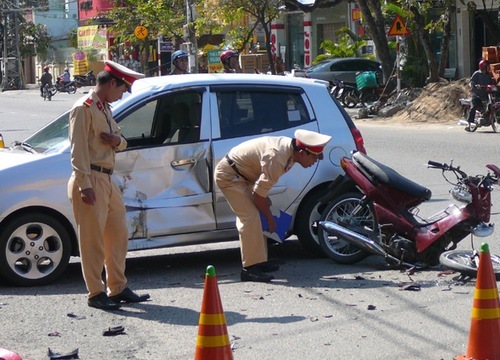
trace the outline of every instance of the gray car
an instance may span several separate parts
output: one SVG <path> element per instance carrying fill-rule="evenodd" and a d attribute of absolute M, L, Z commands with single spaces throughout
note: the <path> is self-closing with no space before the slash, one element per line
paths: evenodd
<path fill-rule="evenodd" d="M 135 82 L 132 93 L 113 106 L 113 113 L 128 142 L 128 149 L 117 153 L 113 179 L 120 188 L 126 205 L 129 234 L 129 250 L 137 250 L 232 240 L 238 239 L 234 215 L 220 190 L 213 181 L 213 168 L 233 146 L 254 137 L 268 135 L 293 137 L 294 131 L 300 127 L 334 136 L 324 151 L 325 159 L 307 170 L 295 165 L 270 192 L 275 213 L 284 210 L 293 216 L 287 235 L 296 234 L 303 246 L 312 251 L 320 250 L 313 222 L 321 216 L 318 201 L 326 188 L 342 171 L 339 165 L 340 158 L 355 150 L 364 151 L 362 137 L 347 114 L 329 94 L 326 82 L 310 79 L 265 75 L 241 74 L 194 74 L 190 75 L 147 78 Z M 67 183 L 71 173 L 68 122 L 69 113 L 65 113 L 14 147 L 0 150 L 0 275 L 13 284 L 27 286 L 46 284 L 58 278 L 67 266 L 70 256 L 78 256 L 77 230 L 67 195 Z"/>
<path fill-rule="evenodd" d="M 356 85 L 356 77 L 357 73 L 368 71 L 373 71 L 377 73 L 377 78 L 380 83 L 383 78 L 381 64 L 375 61 L 363 58 L 336 58 L 332 59 L 324 60 L 306 70 L 306 75 L 311 78 L 320 79 L 327 81 L 332 85 L 337 81 L 343 81 L 346 83 Z"/>

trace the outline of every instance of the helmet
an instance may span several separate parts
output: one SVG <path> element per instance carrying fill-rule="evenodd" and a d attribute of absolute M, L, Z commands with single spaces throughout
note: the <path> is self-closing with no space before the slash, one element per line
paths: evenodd
<path fill-rule="evenodd" d="M 486 70 L 489 64 L 488 61 L 484 60 L 481 60 L 479 63 L 479 69 L 483 71 L 487 71 Z"/>
<path fill-rule="evenodd" d="M 174 63 L 179 59 L 183 58 L 187 58 L 189 56 L 185 51 L 181 50 L 176 50 L 172 55 L 171 61 Z"/>
<path fill-rule="evenodd" d="M 221 53 L 220 58 L 221 62 L 223 63 L 228 60 L 232 57 L 237 57 L 238 55 L 238 53 L 232 50 L 226 50 Z"/>
<path fill-rule="evenodd" d="M 69 72 L 69 70 L 70 69 L 66 68 L 65 67 L 64 72 Z"/>
<path fill-rule="evenodd" d="M 45 71 L 49 71 L 49 66 L 46 66 L 42 69 Z"/>

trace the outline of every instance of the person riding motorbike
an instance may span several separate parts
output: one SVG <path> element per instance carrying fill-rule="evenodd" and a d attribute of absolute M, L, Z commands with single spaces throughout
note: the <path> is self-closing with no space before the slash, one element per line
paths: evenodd
<path fill-rule="evenodd" d="M 178 75 L 187 74 L 189 73 L 187 69 L 189 65 L 189 64 L 188 60 L 189 56 L 185 51 L 181 50 L 176 50 L 172 55 L 171 61 L 172 63 L 171 75 Z"/>
<path fill-rule="evenodd" d="M 242 73 L 242 70 L 239 64 L 239 54 L 236 52 L 232 50 L 226 50 L 221 53 L 220 58 L 222 65 L 223 63 L 224 70 L 223 68 L 223 73 Z"/>
<path fill-rule="evenodd" d="M 59 77 L 58 83 L 63 90 L 71 81 L 71 77 L 68 68 L 65 68 L 63 74 L 62 73 Z"/>
<path fill-rule="evenodd" d="M 471 88 L 472 96 L 472 104 L 467 121 L 468 121 L 468 125 L 465 128 L 466 131 L 470 132 L 476 125 L 474 121 L 475 118 L 476 110 L 481 109 L 484 103 L 488 102 L 488 95 L 484 87 L 488 85 L 495 85 L 499 82 L 494 80 L 491 74 L 490 69 L 490 64 L 485 60 L 481 60 L 479 63 L 479 69 L 474 72 L 471 77 L 469 84 Z M 484 113 L 483 116 L 487 116 Z"/>
<path fill-rule="evenodd" d="M 44 72 L 40 78 L 40 93 L 43 98 L 43 90 L 46 85 L 48 85 L 48 87 L 52 87 L 52 76 L 49 71 L 49 66 L 45 66 L 43 69 Z"/>

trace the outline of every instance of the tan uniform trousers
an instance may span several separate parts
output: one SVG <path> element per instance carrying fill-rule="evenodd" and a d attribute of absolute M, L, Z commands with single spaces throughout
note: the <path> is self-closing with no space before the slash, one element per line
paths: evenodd
<path fill-rule="evenodd" d="M 126 286 L 127 280 L 125 276 L 125 265 L 128 246 L 128 233 L 125 214 L 125 208 L 119 188 L 109 175 L 92 171 L 90 177 L 93 189 L 96 195 L 96 202 L 92 207 L 83 203 L 78 187 L 73 176 L 69 179 L 68 188 L 69 198 L 73 205 L 74 215 L 78 226 L 79 244 L 82 269 L 89 297 L 92 297 L 106 291 L 106 287 L 102 279 L 103 266 L 106 271 L 107 292 L 110 297 L 121 293 Z"/>
<path fill-rule="evenodd" d="M 243 267 L 248 267 L 268 260 L 267 240 L 263 234 L 261 221 L 259 211 L 255 205 L 251 195 L 254 184 L 250 183 L 241 177 L 237 177 L 234 171 L 229 165 L 225 159 L 222 159 L 216 167 L 215 176 L 215 181 L 223 193 L 231 208 L 237 217 L 236 224 L 239 233 L 240 247 L 242 262 Z"/>

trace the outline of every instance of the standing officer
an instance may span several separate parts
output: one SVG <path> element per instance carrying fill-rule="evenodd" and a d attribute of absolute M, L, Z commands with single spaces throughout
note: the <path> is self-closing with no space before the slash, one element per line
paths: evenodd
<path fill-rule="evenodd" d="M 112 61 L 105 61 L 105 69 L 98 74 L 96 87 L 88 95 L 76 101 L 70 113 L 69 126 L 69 136 L 71 144 L 71 161 L 73 172 L 68 184 L 68 196 L 72 203 L 78 230 L 82 270 L 88 293 L 88 306 L 105 310 L 117 310 L 122 302 L 129 303 L 145 301 L 149 298 L 149 294 L 137 295 L 126 286 L 125 266 L 128 244 L 128 231 L 125 215 L 126 211 L 119 188 L 111 177 L 113 170 L 116 152 L 126 148 L 127 142 L 121 135 L 121 130 L 113 119 L 109 104 L 120 99 L 125 91 L 129 91 L 133 82 L 145 76 Z M 102 278 L 103 266 L 106 272 L 106 285 Z"/>
<path fill-rule="evenodd" d="M 232 50 L 226 50 L 221 53 L 220 58 L 221 62 L 223 65 L 223 73 L 242 73 L 242 70 L 239 64 L 239 57 L 238 53 Z"/>
<path fill-rule="evenodd" d="M 270 209 L 272 203 L 268 196 L 270 190 L 283 174 L 290 170 L 295 163 L 299 163 L 304 168 L 310 167 L 323 158 L 322 152 L 324 147 L 332 137 L 311 131 L 299 129 L 294 133 L 295 138 L 266 136 L 246 141 L 235 147 L 218 163 L 215 172 L 215 180 L 235 214 L 237 218 L 236 223 L 239 234 L 242 262 L 241 281 L 270 282 L 274 277 L 266 273 L 278 270 L 278 266 L 268 262 L 267 241 L 263 234 L 260 213 L 264 216 L 268 224 L 268 232 L 273 233 L 276 229 L 277 225 Z"/>
<path fill-rule="evenodd" d="M 189 60 L 188 62 L 189 55 L 185 52 L 182 50 L 176 50 L 172 55 L 171 61 L 173 66 L 171 70 L 171 75 L 177 75 L 188 74 L 188 73 L 187 69 L 189 65 Z"/>

